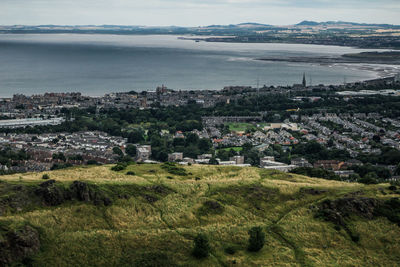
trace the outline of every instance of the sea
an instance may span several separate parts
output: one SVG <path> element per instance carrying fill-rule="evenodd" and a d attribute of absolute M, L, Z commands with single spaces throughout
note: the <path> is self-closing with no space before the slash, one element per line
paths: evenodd
<path fill-rule="evenodd" d="M 229 43 L 186 40 L 174 35 L 120 35 L 98 34 L 0 34 L 0 97 L 9 97 L 15 94 L 39 94 L 47 92 L 80 92 L 85 95 L 94 96 L 101 96 L 107 93 L 117 92 L 153 90 L 158 86 L 163 85 L 176 90 L 199 90 L 203 89 L 218 90 L 226 86 L 238 85 L 251 86 L 290 85 L 301 82 L 305 72 L 308 84 L 338 84 L 372 79 L 387 75 L 391 70 L 385 66 L 366 64 L 326 64 L 262 61 L 258 58 L 325 57 L 335 57 L 348 53 L 366 52 L 371 50 L 345 47 L 313 45 L 264 43 Z"/>

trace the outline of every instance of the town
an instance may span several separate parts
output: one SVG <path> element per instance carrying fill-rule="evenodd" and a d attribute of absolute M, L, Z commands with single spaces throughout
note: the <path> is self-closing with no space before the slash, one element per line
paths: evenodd
<path fill-rule="evenodd" d="M 262 168 L 312 175 L 311 171 L 320 170 L 315 174 L 325 178 L 351 181 L 358 180 L 398 179 L 400 154 L 400 120 L 387 109 L 363 112 L 362 104 L 356 105 L 351 101 L 366 102 L 381 98 L 398 108 L 400 92 L 399 76 L 348 84 L 308 86 L 304 74 L 302 83 L 284 87 L 269 87 L 253 88 L 249 86 L 228 86 L 221 90 L 177 91 L 161 86 L 154 91 L 111 93 L 101 97 L 84 96 L 79 93 L 51 93 L 30 96 L 18 95 L 0 100 L 0 141 L 2 157 L 0 168 L 2 174 L 21 172 L 45 171 L 85 164 L 108 164 L 125 162 L 154 163 L 167 161 L 182 164 L 210 164 L 244 166 L 256 166 Z M 133 118 L 123 119 L 120 126 L 103 126 L 115 117 L 114 113 L 134 112 L 139 117 L 140 112 L 152 113 L 166 109 L 180 109 L 188 109 L 193 116 L 182 122 L 168 117 L 166 126 L 161 118 L 141 118 L 139 123 Z M 283 103 L 263 103 L 276 97 L 283 99 Z M 255 105 L 245 101 L 257 101 Z"/>

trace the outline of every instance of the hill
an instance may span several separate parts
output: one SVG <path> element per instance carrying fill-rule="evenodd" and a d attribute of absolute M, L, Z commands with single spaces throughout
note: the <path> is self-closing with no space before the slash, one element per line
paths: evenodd
<path fill-rule="evenodd" d="M 324 26 L 333 25 L 346 25 L 359 26 L 376 27 L 380 27 L 385 28 L 389 27 L 398 26 L 398 25 L 385 24 L 367 23 L 360 23 L 341 21 L 332 21 L 320 22 L 304 20 L 305 21 L 303 21 L 295 25 L 298 26 L 311 26 L 326 25 Z"/>
<path fill-rule="evenodd" d="M 48 178 L 41 173 L 16 174 L 0 177 L 0 244 L 3 248 L 0 252 L 0 265 L 63 266 L 373 266 L 396 266 L 400 261 L 400 209 L 398 188 L 387 184 L 369 185 L 331 181 L 253 168 L 196 165 L 184 167 L 165 164 L 161 165 L 134 164 L 121 171 L 112 171 L 110 166 L 79 167 L 48 172 Z M 199 232 L 208 236 L 211 249 L 209 257 L 200 260 L 192 257 L 193 239 Z M 249 228 L 260 225 L 266 235 L 265 246 L 258 252 L 247 252 Z"/>

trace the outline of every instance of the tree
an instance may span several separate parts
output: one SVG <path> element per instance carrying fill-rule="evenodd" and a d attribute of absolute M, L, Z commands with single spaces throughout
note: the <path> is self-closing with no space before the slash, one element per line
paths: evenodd
<path fill-rule="evenodd" d="M 113 149 L 113 153 L 119 156 L 123 156 L 123 154 L 122 150 L 118 147 L 114 147 Z"/>
<path fill-rule="evenodd" d="M 137 129 L 135 130 L 134 130 L 128 134 L 128 142 L 133 143 L 138 143 L 144 141 L 144 131 L 141 129 Z"/>
<path fill-rule="evenodd" d="M 202 137 L 199 141 L 198 145 L 199 149 L 203 152 L 207 152 L 212 146 L 212 144 L 209 139 L 203 138 Z"/>
<path fill-rule="evenodd" d="M 214 155 L 209 161 L 209 164 L 212 165 L 219 165 L 219 163 Z"/>
<path fill-rule="evenodd" d="M 195 144 L 197 144 L 199 141 L 199 137 L 195 134 L 193 133 L 189 133 L 186 137 L 186 145 Z"/>
<path fill-rule="evenodd" d="M 126 152 L 129 156 L 134 157 L 136 156 L 137 150 L 136 146 L 132 145 L 133 144 L 128 144 L 126 148 Z"/>
<path fill-rule="evenodd" d="M 374 135 L 372 139 L 373 139 L 373 141 L 377 142 L 375 143 L 380 143 L 381 139 L 382 138 L 378 135 Z"/>
<path fill-rule="evenodd" d="M 395 171 L 395 175 L 400 175 L 400 163 L 399 163 Z"/>
<path fill-rule="evenodd" d="M 367 174 L 362 178 L 358 180 L 358 182 L 366 184 L 378 184 L 378 177 L 376 173 L 374 172 L 370 172 Z"/>
<path fill-rule="evenodd" d="M 253 227 L 248 231 L 249 235 L 249 243 L 248 250 L 254 252 L 261 250 L 264 245 L 265 241 L 265 235 L 261 227 Z"/>
<path fill-rule="evenodd" d="M 208 257 L 210 251 L 210 247 L 208 238 L 205 234 L 201 234 L 201 233 L 197 235 L 194 240 L 194 248 L 192 254 L 197 258 L 203 258 Z"/>

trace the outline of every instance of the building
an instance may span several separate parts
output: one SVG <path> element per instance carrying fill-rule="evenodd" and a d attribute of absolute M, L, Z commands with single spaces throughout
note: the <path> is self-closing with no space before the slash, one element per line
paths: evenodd
<path fill-rule="evenodd" d="M 291 164 L 296 166 L 299 167 L 308 167 L 312 168 L 313 167 L 306 159 L 302 158 L 294 158 L 291 160 Z"/>
<path fill-rule="evenodd" d="M 244 164 L 244 156 L 234 156 L 230 158 L 229 161 L 232 161 L 236 163 L 234 164 L 240 164 L 238 165 Z"/>
<path fill-rule="evenodd" d="M 174 153 L 168 154 L 168 160 L 169 162 L 173 162 L 182 161 L 183 159 L 183 153 L 181 152 L 176 152 Z"/>
<path fill-rule="evenodd" d="M 296 168 L 298 166 L 292 165 L 288 165 L 284 163 L 278 162 L 275 161 L 274 157 L 265 157 L 260 159 L 260 167 L 266 169 L 277 170 L 285 172 L 287 172 L 291 170 Z"/>
<path fill-rule="evenodd" d="M 149 159 L 151 155 L 151 146 L 149 145 L 139 145 L 141 146 L 137 146 L 137 153 L 136 160 L 140 162 L 142 162 Z"/>
<path fill-rule="evenodd" d="M 58 125 L 65 121 L 64 118 L 53 118 L 49 119 L 33 118 L 28 118 L 24 119 L 18 119 L 4 120 L 0 120 L 0 128 L 23 128 L 28 127 L 54 125 Z"/>
<path fill-rule="evenodd" d="M 198 155 L 197 157 L 199 160 L 210 159 L 212 158 L 212 154 L 201 154 L 203 155 Z"/>
<path fill-rule="evenodd" d="M 338 171 L 339 170 L 343 167 L 345 163 L 337 160 L 319 160 L 314 163 L 314 168 L 320 168 L 328 170 Z"/>

